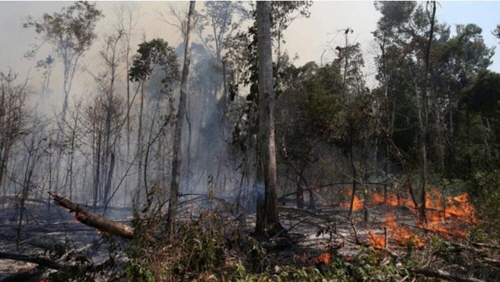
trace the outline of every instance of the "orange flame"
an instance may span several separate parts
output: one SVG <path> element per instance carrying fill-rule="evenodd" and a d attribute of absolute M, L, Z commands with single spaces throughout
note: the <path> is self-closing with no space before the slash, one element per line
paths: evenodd
<path fill-rule="evenodd" d="M 464 230 L 467 224 L 473 224 L 477 223 L 477 219 L 475 216 L 475 210 L 473 206 L 470 202 L 468 194 L 462 194 L 455 197 L 451 197 L 443 198 L 439 190 L 433 189 L 428 194 L 426 200 L 426 207 L 431 210 L 427 210 L 427 223 L 418 222 L 418 226 L 433 232 L 437 232 L 446 237 L 450 235 L 454 235 L 463 237 L 467 236 L 467 230 Z"/>
<path fill-rule="evenodd" d="M 358 211 L 363 209 L 364 207 L 364 200 L 360 200 L 356 195 L 354 195 L 353 204 L 353 211 Z M 348 202 L 340 203 L 340 206 L 345 208 L 349 208 L 351 207 L 351 203 L 349 200 Z M 351 198 L 352 196 L 352 189 L 349 189 L 348 192 L 348 194 Z"/>
<path fill-rule="evenodd" d="M 385 246 L 385 238 L 383 235 L 379 235 L 375 233 L 370 230 L 369 232 L 368 232 L 371 238 L 372 242 L 372 246 L 376 248 L 384 248 Z"/>
<path fill-rule="evenodd" d="M 425 243 L 417 234 L 408 228 L 404 226 L 400 225 L 396 222 L 394 213 L 388 213 L 385 219 L 385 224 L 388 229 L 388 233 L 387 235 L 399 244 L 403 245 L 410 241 L 418 247 L 423 247 Z M 381 248 L 385 247 L 385 235 L 379 235 L 369 230 L 369 234 L 371 238 L 372 244 L 375 248 Z"/>
<path fill-rule="evenodd" d="M 424 246 L 424 241 L 414 232 L 408 228 L 402 225 L 398 224 L 395 219 L 395 213 L 389 213 L 386 217 L 386 224 L 389 230 L 390 237 L 394 239 L 398 244 L 404 244 L 409 241 L 413 242 L 419 248 Z"/>
<path fill-rule="evenodd" d="M 318 264 L 320 263 L 329 264 L 331 261 L 331 254 L 326 252 L 319 254 L 319 257 L 318 257 L 314 259 L 314 263 Z"/>
<path fill-rule="evenodd" d="M 384 201 L 385 198 L 383 194 L 378 193 L 374 193 L 372 196 L 371 205 L 377 205 L 382 204 L 385 202 L 387 205 L 395 207 L 400 206 L 406 206 L 410 208 L 415 208 L 415 206 L 411 199 L 403 198 L 395 194 L 388 194 L 387 197 L 387 201 Z"/>
<path fill-rule="evenodd" d="M 389 193 L 385 195 L 377 193 L 373 193 L 369 202 L 372 205 L 384 204 L 394 207 L 407 207 L 415 215 L 417 226 L 446 237 L 452 235 L 465 237 L 468 233 L 467 226 L 478 223 L 475 213 L 475 210 L 467 193 L 452 197 L 446 197 L 437 189 L 430 189 L 426 195 L 426 215 L 427 223 L 419 222 L 419 213 L 418 208 L 409 197 L 403 197 L 395 193 Z M 424 245 L 424 235 L 418 234 L 413 230 L 396 222 L 394 213 L 388 213 L 385 218 L 385 224 L 388 228 L 388 237 L 400 244 L 412 241 L 416 246 L 421 247 Z M 384 235 L 379 235 L 373 231 L 369 231 L 373 247 L 384 247 L 385 240 Z M 364 208 L 365 204 L 365 200 L 360 200 L 357 196 L 353 196 L 353 211 L 358 211 Z M 339 204 L 341 207 L 350 208 L 350 201 Z M 352 190 L 348 190 L 347 194 L 352 197 Z"/>

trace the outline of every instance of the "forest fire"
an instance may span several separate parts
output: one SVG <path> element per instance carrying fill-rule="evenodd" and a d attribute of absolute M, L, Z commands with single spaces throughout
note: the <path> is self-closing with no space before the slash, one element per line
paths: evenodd
<path fill-rule="evenodd" d="M 330 253 L 326 252 L 325 252 L 323 253 L 322 253 L 317 257 L 313 260 L 315 264 L 321 264 L 319 263 L 328 264 L 330 263 L 332 258 Z"/>
<path fill-rule="evenodd" d="M 353 211 L 359 211 L 363 209 L 364 207 L 364 200 L 360 200 L 355 194 L 353 200 Z M 349 202 L 340 203 L 340 206 L 344 208 L 348 208 L 348 210 L 351 206 L 351 201 L 347 201 Z M 350 189 L 349 188 L 348 193 L 349 198 L 352 197 L 352 189 Z"/>
<path fill-rule="evenodd" d="M 423 234 L 419 233 L 417 229 L 422 229 L 429 232 L 437 233 L 443 237 L 456 236 L 463 237 L 467 236 L 467 225 L 473 224 L 477 223 L 474 207 L 471 205 L 468 194 L 463 194 L 452 197 L 444 197 L 440 191 L 436 189 L 431 189 L 426 196 L 426 222 L 420 220 L 419 210 L 415 206 L 411 199 L 402 197 L 400 195 L 391 193 L 386 195 L 375 193 L 372 196 L 371 201 L 360 200 L 357 196 L 354 196 L 353 203 L 353 211 L 357 211 L 362 210 L 365 206 L 365 202 L 369 202 L 371 207 L 383 204 L 393 207 L 406 207 L 414 216 L 414 228 L 410 228 L 407 223 L 397 223 L 397 216 L 394 210 L 389 211 L 384 217 L 383 224 L 387 229 L 387 235 L 382 235 L 378 234 L 372 230 L 368 232 L 372 246 L 379 248 L 386 247 L 386 240 L 391 239 L 401 246 L 411 240 L 418 247 L 423 247 L 425 239 Z M 344 208 L 350 208 L 350 201 L 339 204 Z M 352 190 L 348 190 L 348 195 L 352 197 Z"/>
<path fill-rule="evenodd" d="M 433 1 L 362 1 L 355 3 L 328 1 L 178 1 L 174 3 L 122 3 L 114 5 L 85 0 L 66 3 L 0 2 L 4 31 L 0 36 L 5 41 L 0 52 L 0 281 L 72 280 L 77 281 L 367 281 L 500 281 L 500 87 L 500 60 L 491 39 L 500 40 L 500 24 L 493 4 L 446 6 Z"/>

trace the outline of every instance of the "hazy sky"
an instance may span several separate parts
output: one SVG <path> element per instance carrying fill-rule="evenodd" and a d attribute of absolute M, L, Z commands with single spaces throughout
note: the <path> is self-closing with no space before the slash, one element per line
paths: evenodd
<path fill-rule="evenodd" d="M 366 75 L 374 77 L 373 58 L 375 51 L 371 32 L 375 30 L 376 23 L 380 15 L 375 9 L 372 1 L 316 1 L 311 8 L 311 17 L 307 19 L 303 18 L 295 20 L 286 33 L 285 38 L 287 42 L 285 46 L 290 55 L 298 55 L 299 59 L 296 63 L 301 64 L 313 60 L 319 62 L 324 51 L 331 46 L 343 45 L 344 39 L 340 30 L 349 27 L 355 31 L 348 41 L 361 43 L 365 56 L 367 66 Z M 36 43 L 34 31 L 22 29 L 23 19 L 28 15 L 38 18 L 44 13 L 54 13 L 71 2 L 0 2 L 0 70 L 4 71 L 9 67 L 25 78 L 27 71 L 31 68 L 30 76 L 36 85 L 40 75 L 34 70 L 35 62 L 22 57 L 30 48 L 30 44 Z M 437 14 L 438 22 L 445 22 L 451 25 L 458 24 L 474 23 L 483 28 L 483 35 L 487 46 L 497 46 L 499 41 L 494 38 L 491 32 L 500 21 L 500 2 L 482 2 L 474 1 L 468 2 L 446 1 L 439 4 Z M 141 11 L 136 36 L 137 43 L 141 41 L 143 34 L 149 39 L 161 37 L 167 40 L 171 45 L 176 46 L 181 40 L 179 32 L 159 19 L 156 12 L 168 9 L 168 5 L 187 6 L 187 3 L 145 2 L 135 2 Z M 112 25 L 116 22 L 115 11 L 119 3 L 115 2 L 98 2 L 98 7 L 103 11 L 105 18 L 100 21 L 97 29 L 100 37 L 86 56 L 84 60 L 86 66 L 90 71 L 96 67 L 99 49 L 103 46 L 103 35 L 112 31 Z M 494 64 L 489 68 L 500 73 L 500 53 L 493 58 Z M 50 50 L 46 49 L 40 52 L 37 59 L 45 58 Z M 197 2 L 197 9 L 202 8 L 202 2 Z M 86 77 L 83 72 L 78 77 Z M 56 71 L 52 76 L 58 76 Z"/>

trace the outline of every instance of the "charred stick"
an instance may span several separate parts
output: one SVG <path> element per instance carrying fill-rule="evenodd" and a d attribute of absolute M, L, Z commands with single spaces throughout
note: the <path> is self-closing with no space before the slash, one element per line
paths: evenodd
<path fill-rule="evenodd" d="M 427 277 L 429 277 L 443 279 L 451 281 L 464 282 L 484 282 L 484 280 L 479 279 L 471 277 L 467 277 L 457 276 L 453 275 L 448 272 L 442 270 L 418 269 L 414 269 L 416 270 L 412 270 L 412 272 L 423 275 Z"/>
<path fill-rule="evenodd" d="M 80 205 L 72 202 L 68 199 L 60 195 L 48 192 L 53 198 L 56 204 L 67 209 L 71 212 L 75 213 L 75 218 L 82 223 L 100 230 L 105 232 L 119 236 L 124 238 L 131 239 L 134 234 L 134 229 L 131 227 L 122 223 L 115 221 L 109 219 L 87 210 Z"/>

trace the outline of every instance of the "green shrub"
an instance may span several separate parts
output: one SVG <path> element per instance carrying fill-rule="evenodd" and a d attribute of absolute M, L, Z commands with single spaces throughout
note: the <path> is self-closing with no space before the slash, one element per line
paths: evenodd
<path fill-rule="evenodd" d="M 478 172 L 474 174 L 473 179 L 469 181 L 468 192 L 475 207 L 477 216 L 479 220 L 479 225 L 471 233 L 471 237 L 476 240 L 482 241 L 488 238 L 491 240 L 500 240 L 500 234 L 500 170 L 494 170 L 489 172 Z M 484 236 L 484 234 L 489 234 L 488 236 Z"/>

